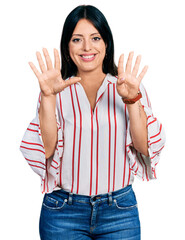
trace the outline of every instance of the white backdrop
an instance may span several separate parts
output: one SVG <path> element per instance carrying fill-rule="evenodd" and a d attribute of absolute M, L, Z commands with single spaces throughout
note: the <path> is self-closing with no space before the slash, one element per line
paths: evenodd
<path fill-rule="evenodd" d="M 58 0 L 34 0 L 30 1 L 20 0 L 7 0 L 0 4 L 1 41 L 0 48 L 1 81 L 0 86 L 0 107 L 1 115 L 0 119 L 1 163 L 0 184 L 1 188 L 0 207 L 1 228 L 0 233 L 0 239 L 7 240 L 11 239 L 30 240 L 39 240 L 38 226 L 41 204 L 43 196 L 40 191 L 40 178 L 30 168 L 19 151 L 19 147 L 23 134 L 29 123 L 35 115 L 39 88 L 37 80 L 28 65 L 28 61 L 36 62 L 36 50 L 41 51 L 43 47 L 47 47 L 50 53 L 53 54 L 53 47 L 59 49 L 60 40 L 63 23 L 69 12 L 79 4 L 90 4 L 99 8 L 105 14 L 113 33 L 115 44 L 115 54 L 116 64 L 121 53 L 127 56 L 130 51 L 134 50 L 135 54 L 142 54 L 142 66 L 149 65 L 149 69 L 143 81 L 151 100 L 154 114 L 162 122 L 166 132 L 167 139 L 166 146 L 162 153 L 160 162 L 157 168 L 157 180 L 145 183 L 136 179 L 133 186 L 138 200 L 142 233 L 142 240 L 167 239 L 184 239 L 184 223 L 185 210 L 184 203 L 185 199 L 184 176 L 185 161 L 184 152 L 184 144 L 185 128 L 183 123 L 184 117 L 184 71 L 185 39 L 184 28 L 185 18 L 183 1 L 157 0 L 153 1 L 145 0 L 124 0 L 120 1 L 92 0 L 70 0 L 66 1 Z"/>

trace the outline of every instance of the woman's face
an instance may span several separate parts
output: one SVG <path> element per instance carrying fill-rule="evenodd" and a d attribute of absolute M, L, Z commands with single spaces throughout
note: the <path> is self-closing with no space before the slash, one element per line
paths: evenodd
<path fill-rule="evenodd" d="M 98 31 L 93 25 L 92 23 L 85 19 L 81 19 L 77 24 L 72 35 L 71 39 L 69 43 L 69 53 L 71 58 L 77 67 L 78 69 L 78 73 L 85 72 L 100 71 L 102 74 L 102 66 L 106 51 L 106 45 Z"/>

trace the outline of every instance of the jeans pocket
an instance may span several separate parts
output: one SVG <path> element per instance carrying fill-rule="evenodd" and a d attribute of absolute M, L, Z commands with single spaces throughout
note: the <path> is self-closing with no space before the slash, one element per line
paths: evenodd
<path fill-rule="evenodd" d="M 129 194 L 124 194 L 124 195 L 114 199 L 113 201 L 114 201 L 116 208 L 124 210 L 130 210 L 136 208 L 137 208 L 137 201 L 135 195 L 135 194 L 132 190 L 127 193 Z"/>
<path fill-rule="evenodd" d="M 128 206 L 122 206 L 119 202 L 118 203 L 116 199 L 114 199 L 115 204 L 118 209 L 126 210 L 130 210 L 134 208 L 137 208 L 137 204 Z"/>
<path fill-rule="evenodd" d="M 52 195 L 52 193 L 50 194 L 45 194 L 42 205 L 44 206 L 42 207 L 44 207 L 51 210 L 59 210 L 63 208 L 66 204 L 67 203 L 67 199 L 63 198 L 60 197 L 60 198 L 57 197 Z"/>

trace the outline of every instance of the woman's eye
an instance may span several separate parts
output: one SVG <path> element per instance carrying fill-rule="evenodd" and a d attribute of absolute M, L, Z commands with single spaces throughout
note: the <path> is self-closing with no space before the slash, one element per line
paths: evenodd
<path fill-rule="evenodd" d="M 82 39 L 78 38 L 74 38 L 73 40 L 72 38 L 72 42 L 78 42 Z"/>
<path fill-rule="evenodd" d="M 93 40 L 98 41 L 102 38 L 99 37 L 94 37 Z"/>

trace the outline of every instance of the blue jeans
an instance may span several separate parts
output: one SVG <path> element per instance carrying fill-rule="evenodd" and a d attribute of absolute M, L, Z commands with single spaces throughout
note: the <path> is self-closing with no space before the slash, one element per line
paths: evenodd
<path fill-rule="evenodd" d="M 101 194 L 93 196 L 89 196 L 69 193 L 61 189 L 45 195 L 43 201 L 40 218 L 40 223 L 39 227 L 41 240 L 77 240 L 100 239 L 112 239 L 119 240 L 123 239 L 130 240 L 140 240 L 140 224 L 137 203 L 135 195 L 131 185 L 116 191 L 105 194 Z"/>

